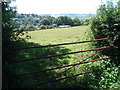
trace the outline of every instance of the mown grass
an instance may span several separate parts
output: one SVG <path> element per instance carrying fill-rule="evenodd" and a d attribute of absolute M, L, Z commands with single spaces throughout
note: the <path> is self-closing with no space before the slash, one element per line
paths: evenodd
<path fill-rule="evenodd" d="M 28 34 L 32 38 L 22 46 L 35 46 L 42 45 L 55 44 L 71 42 L 76 42 L 80 41 L 89 40 L 93 39 L 91 31 L 89 26 L 77 26 L 79 27 L 64 28 L 52 29 L 47 30 L 29 31 Z M 43 70 L 55 67 L 71 64 L 77 63 L 82 61 L 86 58 L 95 53 L 95 51 L 89 51 L 91 52 L 87 52 L 74 54 L 62 56 L 49 58 L 45 59 L 40 59 L 33 61 L 26 62 L 15 64 L 15 65 L 11 67 L 11 71 L 15 73 L 15 74 L 26 73 L 39 70 Z M 92 43 L 84 43 L 82 44 L 64 45 L 60 46 L 43 48 L 36 49 L 22 50 L 20 52 L 19 56 L 16 57 L 16 60 L 21 60 L 29 58 L 33 58 L 50 55 L 57 54 L 67 53 L 71 52 L 84 50 L 94 48 L 92 45 Z M 86 71 L 85 68 L 88 64 L 83 64 L 85 65 L 78 65 L 62 74 L 56 77 L 56 75 L 57 75 L 67 69 L 68 67 L 66 68 L 58 69 L 43 73 L 34 74 L 30 75 L 23 76 L 18 78 L 18 79 L 16 83 L 15 81 L 15 86 L 17 82 L 17 86 L 18 87 L 23 87 L 32 83 L 36 83 L 49 80 L 54 79 L 65 77 L 71 75 L 77 74 Z M 41 85 L 43 86 L 37 85 L 31 87 L 34 87 L 40 88 L 53 87 L 51 88 L 60 87 L 68 87 L 77 83 L 79 83 L 80 80 L 83 76 L 84 75 L 72 78 L 65 80 L 60 81 L 50 84 Z M 93 56 L 92 58 L 88 58 L 87 60 L 93 59 Z"/>

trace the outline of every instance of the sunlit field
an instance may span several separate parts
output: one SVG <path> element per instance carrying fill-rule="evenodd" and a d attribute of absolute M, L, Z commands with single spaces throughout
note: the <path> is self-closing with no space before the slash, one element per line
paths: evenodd
<path fill-rule="evenodd" d="M 76 42 L 88 40 L 91 40 L 91 37 L 89 36 L 91 32 L 90 29 L 90 27 L 88 26 L 76 26 L 78 27 L 63 28 L 49 29 L 45 30 L 31 31 L 28 32 L 28 35 L 31 36 L 31 39 L 27 40 L 30 42 L 39 43 L 37 44 L 43 45 L 47 45 L 58 44 L 65 43 Z M 90 49 L 91 47 L 90 43 L 82 43 L 84 44 L 80 44 L 64 45 L 60 46 L 60 47 L 64 47 L 70 50 L 71 51 L 77 51 L 86 49 Z M 82 54 L 85 55 L 85 54 L 86 53 Z M 82 56 L 81 58 L 83 58 Z M 75 56 L 76 58 L 76 55 Z"/>
<path fill-rule="evenodd" d="M 32 38 L 28 41 L 36 42 L 34 43 L 47 44 L 53 44 L 60 43 L 73 42 L 77 41 L 82 40 L 86 37 L 86 35 L 89 30 L 89 26 L 76 26 L 78 27 L 63 28 L 50 29 L 42 30 L 34 31 L 30 31 L 28 32 L 31 37 Z"/>
<path fill-rule="evenodd" d="M 31 36 L 31 39 L 29 39 L 27 44 L 25 45 L 28 46 L 35 46 L 44 45 L 55 44 L 66 43 L 83 41 L 92 39 L 92 34 L 89 26 L 76 26 L 78 27 L 62 28 L 51 29 L 45 30 L 30 31 L 29 30 L 28 35 Z M 19 69 L 15 69 L 18 70 L 14 72 L 19 73 L 23 73 L 30 72 L 34 71 L 41 70 L 49 69 L 55 67 L 67 65 L 77 63 L 83 61 L 90 60 L 94 57 L 90 57 L 89 59 L 88 57 L 96 52 L 92 51 L 88 51 L 90 52 L 85 52 L 74 54 L 67 55 L 49 58 L 41 59 L 37 59 L 37 60 L 20 63 L 17 64 Z M 89 43 L 76 44 L 68 45 L 64 45 L 52 47 L 39 48 L 35 49 L 21 50 L 20 52 L 20 56 L 16 57 L 16 60 L 23 60 L 29 58 L 33 58 L 51 55 L 58 54 L 63 54 L 78 51 L 94 48 L 91 43 L 93 42 L 89 42 Z M 18 81 L 22 86 L 26 86 L 21 83 L 23 82 L 29 84 L 32 82 L 36 83 L 37 82 L 44 81 L 48 80 L 48 77 L 51 81 L 51 78 L 54 79 L 65 77 L 71 75 L 81 73 L 86 71 L 84 69 L 88 64 L 80 65 L 78 65 L 65 72 L 63 71 L 70 67 L 58 69 L 43 73 L 36 74 L 29 77 L 25 76 L 26 80 L 25 79 Z M 68 79 L 68 81 L 64 80 L 62 81 L 58 81 L 58 83 L 49 84 L 45 87 L 53 87 L 56 85 L 55 87 L 60 87 L 60 86 L 65 87 L 67 86 L 76 84 L 83 76 L 82 75 L 74 78 Z M 64 73 L 57 77 L 55 76 L 62 72 L 64 72 Z M 46 86 L 41 86 L 37 86 L 34 87 L 44 87 Z M 29 81 L 26 81 L 27 80 Z"/>

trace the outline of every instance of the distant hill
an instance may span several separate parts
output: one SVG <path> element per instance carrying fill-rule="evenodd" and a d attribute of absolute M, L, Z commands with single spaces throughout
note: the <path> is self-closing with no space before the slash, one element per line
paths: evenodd
<path fill-rule="evenodd" d="M 41 28 L 45 28 L 47 27 L 48 28 L 56 27 L 57 24 L 57 26 L 62 25 L 68 25 L 72 26 L 83 25 L 88 25 L 90 23 L 90 18 L 95 16 L 95 14 L 43 14 L 39 15 L 35 14 L 21 14 L 17 13 L 15 18 L 13 18 L 14 22 L 15 22 L 16 28 L 20 28 L 21 30 L 27 28 L 26 30 L 31 30 L 28 28 L 36 28 L 40 27 Z M 59 16 L 66 16 L 68 17 L 64 17 L 64 21 L 63 18 L 61 20 L 60 18 L 58 19 Z M 46 27 L 44 27 L 45 24 L 46 26 Z M 48 25 L 50 26 L 48 27 L 47 25 Z M 75 18 L 77 19 L 72 19 Z M 89 20 L 85 20 L 88 19 L 89 19 Z M 43 24 L 43 27 L 42 26 Z"/>
<path fill-rule="evenodd" d="M 55 17 L 62 16 L 68 16 L 72 18 L 76 18 L 75 17 L 85 20 L 83 19 L 88 19 L 94 17 L 96 15 L 94 14 L 40 14 L 40 16 L 51 16 Z"/>

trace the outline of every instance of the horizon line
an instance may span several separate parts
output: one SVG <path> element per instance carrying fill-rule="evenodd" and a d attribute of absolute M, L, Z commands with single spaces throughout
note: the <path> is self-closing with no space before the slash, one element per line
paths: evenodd
<path fill-rule="evenodd" d="M 64 14 L 62 15 L 67 14 L 80 14 L 78 15 L 83 14 L 97 14 L 95 13 L 40 13 L 42 14 L 34 13 L 20 13 L 16 12 L 19 14 L 31 14 L 44 15 L 55 15 Z"/>

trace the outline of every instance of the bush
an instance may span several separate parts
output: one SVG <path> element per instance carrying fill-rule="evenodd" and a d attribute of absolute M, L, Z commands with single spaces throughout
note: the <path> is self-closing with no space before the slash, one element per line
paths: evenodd
<path fill-rule="evenodd" d="M 46 27 L 47 26 L 43 25 L 38 26 L 41 28 L 39 29 L 46 29 Z"/>
<path fill-rule="evenodd" d="M 83 25 L 90 25 L 91 23 L 91 19 L 87 19 L 83 21 Z"/>
<path fill-rule="evenodd" d="M 48 24 L 47 29 L 50 29 L 55 28 L 53 26 L 49 25 Z"/>
<path fill-rule="evenodd" d="M 39 25 L 40 29 L 50 29 L 55 28 L 51 25 L 40 25 L 40 27 Z"/>
<path fill-rule="evenodd" d="M 95 37 L 95 38 L 110 37 L 111 37 L 110 40 L 104 42 L 104 41 L 98 44 L 101 45 L 107 45 L 107 44 L 116 46 L 117 48 L 118 49 L 114 49 L 114 53 L 109 51 L 109 53 L 107 52 L 103 54 L 109 55 L 108 54 L 113 56 L 114 57 L 118 58 L 120 56 L 119 51 L 120 53 L 120 42 L 119 44 L 120 40 L 120 7 L 119 9 L 120 5 L 120 2 L 117 3 L 117 5 L 115 5 L 111 2 L 108 2 L 107 5 L 103 4 L 105 5 L 101 5 L 97 12 L 97 14 L 95 18 L 94 17 L 92 24 L 92 28 L 91 26 L 94 35 Z M 114 59 L 114 62 L 119 63 L 120 63 L 120 60 L 118 59 Z"/>
<path fill-rule="evenodd" d="M 97 83 L 98 84 L 91 84 L 95 87 L 100 88 L 120 88 L 119 86 L 120 82 L 120 76 L 119 72 L 120 68 L 119 62 L 120 63 L 120 31 L 120 1 L 115 5 L 111 2 L 109 2 L 106 4 L 101 5 L 99 9 L 97 10 L 97 14 L 95 18 L 93 19 L 91 28 L 95 38 L 98 39 L 96 38 L 112 37 L 108 40 L 106 41 L 96 42 L 98 43 L 94 45 L 97 47 L 108 45 L 113 45 L 118 48 L 112 48 L 101 52 L 100 57 L 108 56 L 112 56 L 114 58 L 104 61 L 94 62 L 94 63 L 90 65 L 91 70 L 94 71 L 92 75 L 94 80 L 95 78 Z"/>

